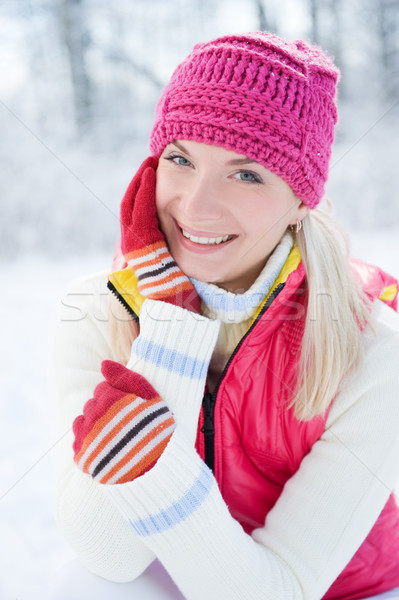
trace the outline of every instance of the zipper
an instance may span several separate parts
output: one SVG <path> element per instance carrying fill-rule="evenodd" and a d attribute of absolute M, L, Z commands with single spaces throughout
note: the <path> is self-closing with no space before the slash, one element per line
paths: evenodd
<path fill-rule="evenodd" d="M 138 325 L 139 323 L 139 318 L 138 316 L 126 301 L 123 297 L 117 290 L 115 286 L 108 279 L 107 284 L 108 289 L 113 293 L 113 294 L 116 298 L 123 306 L 126 309 L 130 316 L 131 315 Z"/>
<path fill-rule="evenodd" d="M 285 286 L 285 283 L 280 283 L 272 292 L 259 313 L 257 317 L 240 340 L 234 350 L 224 368 L 212 393 L 206 392 L 203 398 L 202 405 L 203 409 L 204 423 L 200 431 L 204 436 L 204 446 L 205 450 L 204 457 L 204 461 L 210 469 L 214 472 L 215 453 L 214 451 L 215 431 L 214 412 L 218 391 L 223 380 L 231 363 L 235 357 L 244 341 L 256 325 L 277 296 Z"/>
<path fill-rule="evenodd" d="M 204 395 L 203 402 L 203 407 L 204 423 L 201 429 L 201 433 L 204 435 L 205 457 L 205 462 L 212 471 L 214 470 L 214 436 L 215 432 L 214 425 L 214 413 L 215 397 L 209 392 Z"/>

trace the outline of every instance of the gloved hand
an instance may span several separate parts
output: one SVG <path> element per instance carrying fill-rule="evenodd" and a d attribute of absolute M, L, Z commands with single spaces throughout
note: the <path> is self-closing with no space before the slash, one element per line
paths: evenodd
<path fill-rule="evenodd" d="M 156 300 L 160 300 L 180 306 L 196 313 L 200 313 L 200 299 L 191 282 L 178 266 L 170 254 L 164 237 L 159 228 L 155 200 L 156 172 L 158 161 L 155 157 L 149 157 L 142 164 L 129 185 L 121 204 L 121 248 L 125 259 L 138 278 L 138 289 L 141 295 Z"/>
<path fill-rule="evenodd" d="M 152 468 L 164 450 L 175 429 L 175 421 L 172 414 L 166 404 L 149 383 L 140 375 L 113 361 L 107 360 L 102 363 L 101 371 L 105 379 L 95 389 L 93 398 L 86 403 L 83 413 L 75 419 L 73 426 L 75 440 L 73 445 L 74 459 L 79 468 L 100 483 L 115 484 L 131 481 Z"/>

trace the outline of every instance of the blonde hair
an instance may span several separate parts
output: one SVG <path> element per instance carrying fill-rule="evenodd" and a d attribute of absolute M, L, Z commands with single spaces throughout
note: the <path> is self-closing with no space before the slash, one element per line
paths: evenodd
<path fill-rule="evenodd" d="M 295 237 L 307 275 L 308 297 L 304 330 L 299 365 L 297 390 L 293 402 L 296 416 L 303 420 L 308 420 L 325 411 L 336 394 L 343 378 L 355 375 L 359 370 L 363 360 L 362 329 L 371 322 L 369 300 L 351 273 L 349 265 L 349 247 L 345 234 L 327 212 L 317 209 L 310 212 L 303 220 L 303 228 Z"/>
<path fill-rule="evenodd" d="M 290 406 L 295 406 L 295 413 L 298 419 L 307 420 L 325 412 L 336 393 L 344 377 L 357 373 L 363 361 L 363 351 L 361 331 L 366 324 L 371 322 L 367 298 L 350 273 L 348 245 L 345 236 L 331 216 L 319 209 L 314 209 L 304 218 L 302 230 L 295 237 L 304 265 L 307 276 L 307 305 L 296 389 Z M 133 341 L 138 334 L 138 326 L 132 318 L 127 319 L 125 308 L 112 295 L 109 306 L 111 341 L 118 360 L 124 364 L 128 362 Z"/>

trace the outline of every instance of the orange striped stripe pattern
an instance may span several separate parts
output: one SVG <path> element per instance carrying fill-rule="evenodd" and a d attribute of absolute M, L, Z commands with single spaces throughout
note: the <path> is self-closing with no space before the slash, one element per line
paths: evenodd
<path fill-rule="evenodd" d="M 154 299 L 161 299 L 170 298 L 184 292 L 192 292 L 193 286 L 187 277 L 181 270 L 170 254 L 164 241 L 161 240 L 143 248 L 127 253 L 125 258 L 137 277 L 138 283 L 138 290 L 143 296 L 150 297 Z"/>
<path fill-rule="evenodd" d="M 74 460 L 82 471 L 91 475 L 97 482 L 113 484 L 131 481 L 153 467 L 165 448 L 175 428 L 175 421 L 165 402 L 158 396 L 147 400 L 133 394 L 125 394 L 115 401 L 95 423 L 84 439 L 81 448 L 76 454 Z"/>

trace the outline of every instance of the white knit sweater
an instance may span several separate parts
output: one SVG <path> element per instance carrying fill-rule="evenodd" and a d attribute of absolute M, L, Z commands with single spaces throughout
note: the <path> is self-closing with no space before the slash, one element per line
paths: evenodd
<path fill-rule="evenodd" d="M 102 359 L 116 359 L 110 344 L 106 302 L 106 274 L 99 274 L 72 283 L 61 305 L 56 327 L 52 363 L 52 398 L 55 442 L 56 516 L 64 535 L 90 570 L 115 582 L 136 579 L 155 557 L 159 558 L 187 599 L 252 600 L 296 599 L 319 600 L 348 562 L 372 527 L 399 477 L 399 316 L 381 302 L 375 304 L 374 315 L 377 320 L 377 335 L 364 331 L 365 360 L 360 376 L 346 385 L 332 405 L 324 433 L 286 486 L 263 527 L 248 536 L 230 514 L 212 474 L 195 452 L 193 441 L 202 396 L 203 380 L 184 381 L 176 397 L 176 373 L 170 374 L 162 365 L 156 370 L 134 344 L 129 365 L 148 379 L 174 411 L 178 426 L 167 448 L 153 469 L 131 483 L 111 486 L 97 484 L 78 470 L 73 461 L 71 424 L 101 379 L 100 366 Z M 176 354 L 192 354 L 191 359 L 209 363 L 218 332 L 217 323 L 165 304 L 146 300 L 140 321 L 142 339 L 151 340 L 155 337 Z M 209 349 L 200 342 L 209 339 Z"/>

